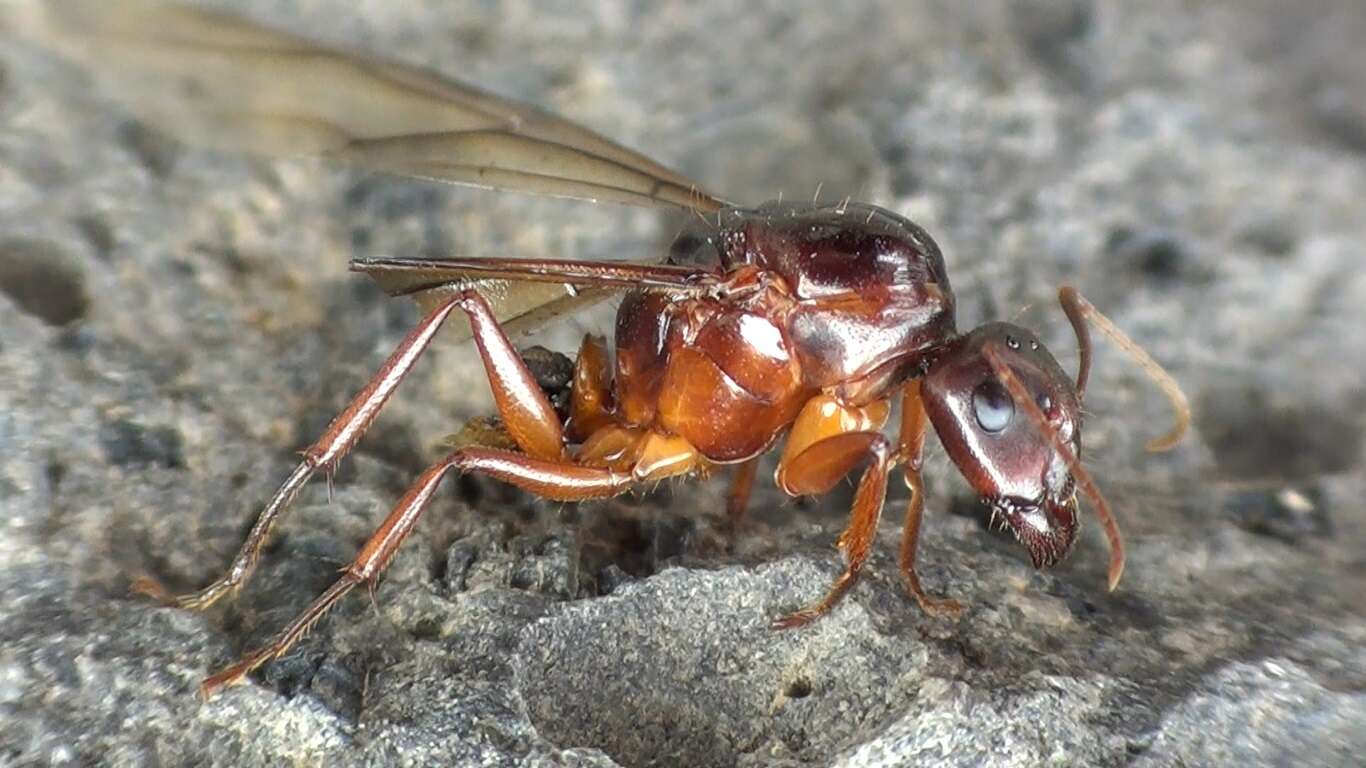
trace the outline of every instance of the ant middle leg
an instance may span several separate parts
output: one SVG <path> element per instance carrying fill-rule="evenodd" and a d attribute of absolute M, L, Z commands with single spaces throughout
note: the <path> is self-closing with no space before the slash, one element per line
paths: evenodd
<path fill-rule="evenodd" d="M 547 499 L 562 501 L 579 501 L 614 496 L 627 490 L 636 480 L 631 474 L 603 468 L 584 467 L 567 460 L 548 460 L 506 450 L 483 448 L 466 448 L 457 450 L 427 469 L 403 496 L 336 581 L 265 646 L 247 652 L 236 662 L 205 679 L 200 686 L 201 695 L 207 697 L 219 688 L 240 682 L 254 669 L 286 652 L 318 622 L 334 605 L 360 583 L 374 583 L 416 525 L 440 483 L 451 470 L 464 473 L 475 472 L 509 483 Z"/>
<path fill-rule="evenodd" d="M 463 473 L 479 473 L 510 484 L 546 499 L 557 501 L 581 501 L 618 495 L 637 483 L 653 481 L 694 471 L 705 465 L 695 448 L 682 438 L 646 431 L 631 435 L 615 426 L 601 430 L 607 437 L 622 436 L 630 439 L 631 464 L 627 466 L 599 466 L 583 463 L 587 457 L 546 459 L 508 450 L 482 447 L 461 447 L 426 470 L 408 490 L 335 583 L 264 647 L 246 653 L 240 660 L 203 681 L 200 691 L 206 696 L 221 687 L 239 682 L 251 671 L 286 652 L 344 596 L 360 583 L 374 583 L 417 523 L 440 482 L 452 470 Z"/>

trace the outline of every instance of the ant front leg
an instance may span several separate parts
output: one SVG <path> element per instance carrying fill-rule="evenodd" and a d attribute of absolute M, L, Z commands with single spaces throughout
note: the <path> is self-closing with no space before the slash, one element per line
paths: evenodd
<path fill-rule="evenodd" d="M 848 526 L 836 545 L 846 553 L 847 567 L 822 600 L 772 622 L 773 629 L 784 629 L 802 626 L 828 613 L 856 582 L 869 556 L 883 506 L 888 472 L 893 461 L 888 440 L 878 431 L 886 417 L 887 407 L 884 401 L 863 408 L 845 406 L 832 396 L 822 395 L 809 402 L 796 420 L 776 476 L 777 484 L 789 495 L 812 495 L 826 493 L 864 459 L 871 458 L 872 463 L 864 473 L 856 491 Z"/>
<path fill-rule="evenodd" d="M 920 395 L 920 379 L 914 379 L 904 384 L 898 455 L 905 463 L 903 470 L 905 480 L 912 493 L 904 525 L 899 564 L 905 587 L 924 612 L 932 616 L 957 616 L 963 607 L 958 601 L 929 595 L 924 591 L 915 567 L 924 503 L 924 489 L 921 471 L 923 464 L 923 447 L 927 417 Z"/>

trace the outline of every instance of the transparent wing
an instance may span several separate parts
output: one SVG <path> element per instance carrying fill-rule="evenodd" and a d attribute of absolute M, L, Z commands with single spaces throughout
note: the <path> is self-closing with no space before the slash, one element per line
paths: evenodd
<path fill-rule="evenodd" d="M 527 283 L 501 279 L 464 282 L 448 282 L 410 290 L 402 293 L 416 301 L 424 313 L 431 311 L 453 292 L 470 287 L 476 288 L 488 301 L 506 334 L 512 338 L 544 328 L 557 319 L 601 303 L 620 293 L 620 289 L 599 287 L 571 290 L 562 285 Z M 458 343 L 472 339 L 472 329 L 462 314 L 450 318 L 441 332 L 447 342 Z M 394 293 L 387 280 L 378 275 L 372 275 L 387 292 Z"/>
<path fill-rule="evenodd" d="M 353 260 L 350 269 L 370 275 L 390 295 L 412 297 L 427 312 L 454 292 L 475 286 L 491 304 L 509 336 L 538 328 L 556 317 L 590 306 L 625 290 L 661 290 L 677 296 L 712 291 L 719 276 L 713 268 L 630 262 L 588 262 L 550 259 L 414 259 L 380 258 Z M 467 323 L 459 323 L 447 333 L 463 340 L 471 334 Z"/>
<path fill-rule="evenodd" d="M 558 196 L 710 212 L 725 205 L 694 182 L 587 129 L 536 108 L 507 100 L 423 69 L 330 49 L 226 14 L 151 0 L 49 0 L 0 6 L 0 24 L 90 69 L 141 119 L 189 144 L 276 156 L 321 156 L 381 171 L 453 183 Z"/>
<path fill-rule="evenodd" d="M 140 119 L 190 145 L 272 156 L 316 156 L 385 172 L 467 185 L 710 213 L 726 205 L 692 181 L 585 128 L 538 109 L 501 98 L 423 69 L 330 49 L 228 14 L 150 0 L 49 0 L 0 4 L 0 29 L 44 46 L 84 67 Z M 528 282 L 522 273 L 498 274 L 450 263 L 422 268 L 371 263 L 362 268 L 390 292 L 410 296 L 427 308 L 454 290 L 475 287 L 484 293 L 510 334 L 533 330 L 553 319 L 604 300 L 623 287 L 605 282 Z M 467 339 L 468 325 L 453 318 L 448 335 Z"/>

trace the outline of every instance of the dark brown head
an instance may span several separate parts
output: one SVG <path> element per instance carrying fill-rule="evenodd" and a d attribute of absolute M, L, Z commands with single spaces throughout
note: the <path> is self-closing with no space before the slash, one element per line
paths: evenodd
<path fill-rule="evenodd" d="M 992 518 L 1001 520 L 1027 549 L 1035 567 L 1051 566 L 1065 557 L 1076 539 L 1079 523 L 1075 482 L 1067 459 L 1055 447 L 1052 437 L 1013 396 L 984 351 L 989 346 L 1034 402 L 1048 429 L 1078 457 L 1080 452 L 1081 402 L 1074 384 L 1032 332 L 1007 323 L 987 324 L 956 340 L 932 364 L 921 385 L 926 412 L 949 456 L 992 512 Z"/>

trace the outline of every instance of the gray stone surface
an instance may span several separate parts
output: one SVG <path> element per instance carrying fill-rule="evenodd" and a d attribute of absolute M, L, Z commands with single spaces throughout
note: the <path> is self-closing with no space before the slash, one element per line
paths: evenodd
<path fill-rule="evenodd" d="M 556 109 L 662 158 L 735 199 L 857 195 L 914 217 L 936 235 L 947 252 L 964 324 L 1021 314 L 1070 365 L 1068 327 L 1050 301 L 1060 281 L 1075 283 L 1176 373 L 1197 407 L 1193 436 L 1173 454 L 1144 455 L 1141 442 L 1163 428 L 1164 403 L 1111 347 L 1102 349 L 1090 388 L 1087 457 L 1128 533 L 1130 564 L 1118 593 L 1103 592 L 1104 542 L 1092 525 L 1067 564 L 1038 574 L 1014 545 L 986 529 L 942 454 L 933 453 L 924 578 L 971 606 L 959 622 L 928 620 L 903 598 L 895 577 L 896 491 L 868 577 L 829 619 L 800 632 L 770 633 L 767 619 L 821 593 L 839 568 L 832 543 L 850 494 L 794 505 L 766 486 L 756 494 L 753 526 L 727 541 L 717 482 L 670 485 L 646 496 L 576 508 L 544 504 L 478 479 L 449 484 L 370 600 L 355 595 L 286 658 L 204 704 L 193 693 L 200 678 L 266 637 L 324 587 L 459 420 L 488 407 L 469 349 L 441 348 L 420 368 L 328 490 L 310 486 L 241 598 L 202 616 L 164 609 L 127 595 L 129 575 L 147 571 L 180 589 L 206 583 L 227 562 L 254 514 L 304 446 L 396 342 L 416 313 L 344 272 L 349 257 L 417 253 L 656 253 L 675 225 L 647 213 L 391 181 L 299 163 L 264 163 L 185 149 L 125 119 L 74 70 L 9 39 L 0 42 L 0 765 L 237 765 L 1357 765 L 1366 749 L 1366 520 L 1362 458 L 1366 215 L 1366 13 L 1358 2 L 986 2 L 764 2 L 740 10 L 727 3 L 334 2 L 251 0 L 239 6 L 274 25 L 429 66 Z M 568 351 L 588 318 L 543 340 Z"/>

